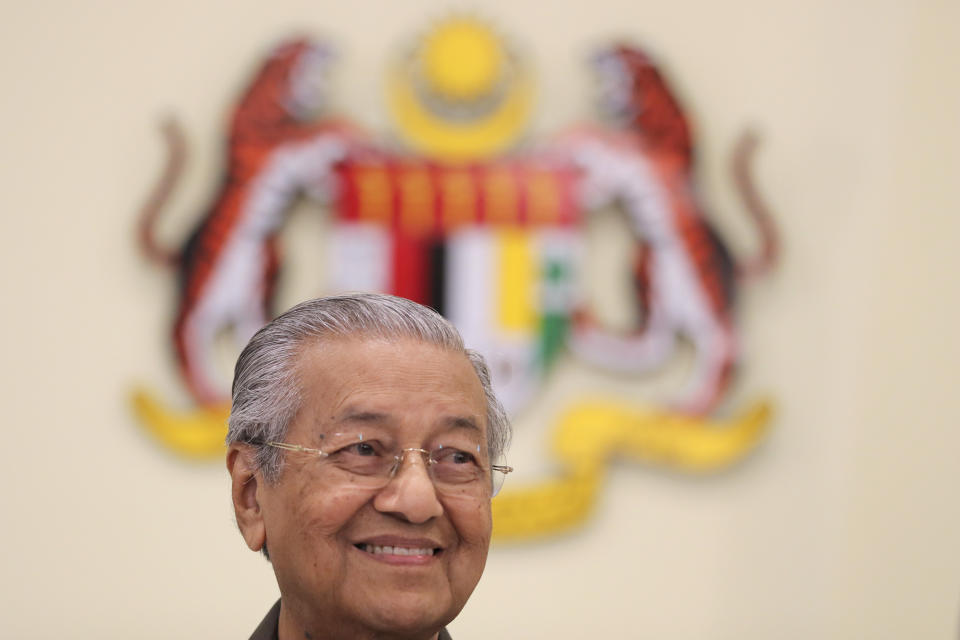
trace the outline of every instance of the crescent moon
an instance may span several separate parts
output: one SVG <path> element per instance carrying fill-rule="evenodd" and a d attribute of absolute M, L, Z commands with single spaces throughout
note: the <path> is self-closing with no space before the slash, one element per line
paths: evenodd
<path fill-rule="evenodd" d="M 420 100 L 409 73 L 402 64 L 397 64 L 388 77 L 388 100 L 395 119 L 403 136 L 410 145 L 443 159 L 460 161 L 493 156 L 506 150 L 518 138 L 529 118 L 533 93 L 533 83 L 529 73 L 523 68 L 518 69 L 511 85 L 498 105 L 482 117 L 468 122 L 451 122 L 436 115 Z"/>

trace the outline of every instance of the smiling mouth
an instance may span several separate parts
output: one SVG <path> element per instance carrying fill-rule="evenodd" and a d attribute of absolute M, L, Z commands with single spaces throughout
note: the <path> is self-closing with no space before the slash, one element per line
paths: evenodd
<path fill-rule="evenodd" d="M 360 543 L 353 545 L 357 548 L 373 555 L 417 556 L 434 556 L 442 553 L 442 548 L 416 548 L 397 546 L 378 545 Z"/>

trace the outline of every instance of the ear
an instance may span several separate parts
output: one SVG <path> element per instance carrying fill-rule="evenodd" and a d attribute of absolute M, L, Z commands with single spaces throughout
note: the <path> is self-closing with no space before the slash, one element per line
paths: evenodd
<path fill-rule="evenodd" d="M 232 479 L 232 497 L 237 524 L 248 547 L 254 551 L 259 551 L 265 545 L 265 527 L 258 497 L 260 480 L 257 476 L 253 462 L 253 452 L 249 445 L 235 443 L 230 445 L 225 462 Z"/>

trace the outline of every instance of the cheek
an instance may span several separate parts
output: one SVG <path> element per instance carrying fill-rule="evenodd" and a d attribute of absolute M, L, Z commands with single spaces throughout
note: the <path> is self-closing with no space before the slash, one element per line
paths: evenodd
<path fill-rule="evenodd" d="M 368 501 L 370 497 L 353 489 L 325 487 L 321 489 L 313 488 L 300 494 L 292 516 L 295 520 L 295 527 L 311 537 L 332 538 L 345 528 Z"/>
<path fill-rule="evenodd" d="M 460 502 L 451 502 L 447 508 L 448 515 L 460 539 L 461 544 L 465 546 L 482 548 L 484 558 L 491 538 L 492 524 L 491 510 L 489 502 L 464 501 Z"/>
<path fill-rule="evenodd" d="M 342 580 L 346 570 L 349 540 L 343 534 L 365 503 L 364 496 L 336 489 L 322 490 L 312 489 L 293 493 L 284 505 L 282 518 L 278 518 L 272 531 L 268 531 L 267 543 L 276 564 L 283 564 L 289 572 L 313 583 Z"/>
<path fill-rule="evenodd" d="M 457 508 L 448 508 L 448 515 L 459 537 L 459 541 L 455 557 L 450 559 L 449 576 L 454 600 L 465 602 L 481 577 L 485 566 L 491 536 L 492 522 L 489 502 L 484 504 L 461 505 Z"/>

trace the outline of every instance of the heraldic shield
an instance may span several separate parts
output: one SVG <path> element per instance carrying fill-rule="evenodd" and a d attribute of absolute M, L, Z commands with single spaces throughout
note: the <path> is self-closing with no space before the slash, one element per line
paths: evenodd
<path fill-rule="evenodd" d="M 748 260 L 736 260 L 707 219 L 693 183 L 694 147 L 688 120 L 661 72 L 646 53 L 634 45 L 612 44 L 593 58 L 602 122 L 574 127 L 521 152 L 515 148 L 531 114 L 533 81 L 523 57 L 494 29 L 474 16 L 456 15 L 438 23 L 395 62 L 388 73 L 388 103 L 406 149 L 388 148 L 351 123 L 326 114 L 329 75 L 336 58 L 326 45 L 301 38 L 279 44 L 263 62 L 234 109 L 229 128 L 225 180 L 180 251 L 167 251 L 154 240 L 153 227 L 183 168 L 185 142 L 175 121 L 164 125 L 168 164 L 140 214 L 139 239 L 146 256 L 177 271 L 180 295 L 171 333 L 176 362 L 194 406 L 170 404 L 143 387 L 132 393 L 133 408 L 142 426 L 175 454 L 200 459 L 222 456 L 230 400 L 212 353 L 216 337 L 228 331 L 240 346 L 269 319 L 280 263 L 278 234 L 293 203 L 303 196 L 319 201 L 333 219 L 326 243 L 327 277 L 317 292 L 376 291 L 403 296 L 436 308 L 458 327 L 467 345 L 487 356 L 497 393 L 511 414 L 521 410 L 549 379 L 558 355 L 568 349 L 577 359 L 610 372 L 654 374 L 671 358 L 681 338 L 694 346 L 694 363 L 685 388 L 667 405 L 613 396 L 572 398 L 552 428 L 552 451 L 559 474 L 529 485 L 506 489 L 493 502 L 496 537 L 526 540 L 575 528 L 588 516 L 611 460 L 639 461 L 697 474 L 724 469 L 750 453 L 769 427 L 771 404 L 763 399 L 727 418 L 716 415 L 740 363 L 733 315 L 736 288 L 744 279 L 769 271 L 777 256 L 777 232 L 749 174 L 757 139 L 747 133 L 737 146 L 732 163 L 736 185 L 761 240 L 759 254 Z M 594 211 L 617 206 L 626 217 L 636 251 L 629 269 L 636 321 L 628 330 L 614 330 L 597 319 L 587 303 L 581 276 L 587 256 L 583 228 Z"/>

